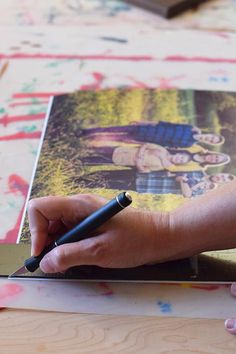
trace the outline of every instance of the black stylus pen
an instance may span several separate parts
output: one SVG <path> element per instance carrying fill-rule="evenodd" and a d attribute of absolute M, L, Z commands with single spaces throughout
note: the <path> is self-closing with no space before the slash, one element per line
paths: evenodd
<path fill-rule="evenodd" d="M 56 247 L 64 244 L 76 242 L 91 237 L 91 232 L 95 230 L 115 215 L 121 211 L 132 203 L 132 198 L 128 192 L 122 192 L 109 202 L 90 215 L 79 224 L 75 227 L 59 238 L 55 241 L 50 244 L 42 251 L 40 255 L 31 257 L 24 262 L 24 266 L 10 276 L 16 276 L 26 272 L 26 271 L 33 272 L 38 268 L 41 261 L 44 256 L 49 252 Z"/>

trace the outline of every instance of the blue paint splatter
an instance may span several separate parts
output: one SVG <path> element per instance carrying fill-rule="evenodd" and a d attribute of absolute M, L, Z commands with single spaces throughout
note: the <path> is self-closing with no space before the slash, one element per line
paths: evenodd
<path fill-rule="evenodd" d="M 161 312 L 164 313 L 171 313 L 172 311 L 172 305 L 170 303 L 166 303 L 161 301 L 158 301 L 157 304 L 160 309 Z"/>
<path fill-rule="evenodd" d="M 209 79 L 210 82 L 219 82 L 228 83 L 230 81 L 228 77 L 224 76 L 226 77 L 218 77 L 210 76 Z"/>
<path fill-rule="evenodd" d="M 59 13 L 58 14 L 57 8 L 53 7 L 52 6 L 49 10 L 48 17 L 48 24 L 54 24 L 54 20 L 55 20 Z"/>

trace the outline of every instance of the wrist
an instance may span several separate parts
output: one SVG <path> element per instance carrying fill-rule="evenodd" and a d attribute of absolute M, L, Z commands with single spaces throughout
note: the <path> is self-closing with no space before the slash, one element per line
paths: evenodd
<path fill-rule="evenodd" d="M 189 203 L 185 203 L 187 204 L 182 206 L 182 208 L 175 209 L 170 215 L 170 237 L 171 241 L 174 245 L 173 254 L 173 259 L 178 259 L 190 257 L 208 250 L 208 236 L 205 232 L 204 227 L 200 229 L 198 221 L 197 223 L 194 215 L 196 214 L 189 207 Z"/>
<path fill-rule="evenodd" d="M 176 240 L 174 236 L 172 230 L 171 223 L 172 214 L 168 212 L 160 212 L 156 213 L 152 213 L 152 217 L 154 228 L 154 233 L 153 231 L 154 239 L 154 245 L 152 251 L 152 261 L 160 262 L 160 263 L 174 259 L 176 259 L 175 255 L 176 249 Z"/>
<path fill-rule="evenodd" d="M 205 250 L 203 246 L 199 242 L 196 237 L 192 237 L 191 229 L 190 227 L 186 227 L 183 215 L 174 211 L 167 213 L 159 213 L 155 215 L 155 227 L 156 243 L 155 248 L 156 252 L 155 254 L 157 262 L 163 262 L 186 258 L 202 252 Z"/>

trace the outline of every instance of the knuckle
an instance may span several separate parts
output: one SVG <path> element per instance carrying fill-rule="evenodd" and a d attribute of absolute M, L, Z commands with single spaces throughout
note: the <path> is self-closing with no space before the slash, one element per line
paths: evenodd
<path fill-rule="evenodd" d="M 105 267 L 109 261 L 109 248 L 107 244 L 103 241 L 99 240 L 93 240 L 93 242 L 91 242 L 88 248 L 88 251 L 98 266 Z"/>
<path fill-rule="evenodd" d="M 61 247 L 56 247 L 54 251 L 54 257 L 53 261 L 55 268 L 56 269 L 60 271 L 61 270 L 63 270 L 67 268 L 67 264 L 68 256 L 66 251 L 65 248 Z"/>
<path fill-rule="evenodd" d="M 103 203 L 103 198 L 100 197 L 93 194 L 88 194 L 88 193 L 86 194 L 79 194 L 75 196 L 70 197 L 73 198 L 76 203 L 77 201 L 78 207 L 80 207 L 82 203 L 85 206 L 93 206 L 94 209 L 96 209 L 102 205 Z"/>
<path fill-rule="evenodd" d="M 34 198 L 34 199 L 29 200 L 27 207 L 27 210 L 30 211 L 38 210 L 42 204 L 46 204 L 44 203 L 49 202 L 52 197 L 51 196 L 47 196 L 47 197 Z"/>
<path fill-rule="evenodd" d="M 38 199 L 31 199 L 28 203 L 27 210 L 30 211 L 35 210 L 37 207 L 38 203 Z"/>

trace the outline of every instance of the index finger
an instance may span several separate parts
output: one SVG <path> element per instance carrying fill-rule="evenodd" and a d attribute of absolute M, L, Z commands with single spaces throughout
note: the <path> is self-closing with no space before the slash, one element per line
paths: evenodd
<path fill-rule="evenodd" d="M 32 255 L 38 255 L 42 250 L 47 243 L 50 220 L 51 221 L 63 219 L 64 214 L 65 210 L 68 210 L 64 204 L 68 204 L 65 198 L 61 197 L 46 197 L 44 198 L 39 198 L 30 200 L 28 207 L 28 215 L 29 225 L 31 236 L 31 251 Z"/>
<path fill-rule="evenodd" d="M 31 241 L 32 245 L 31 252 L 34 255 L 38 255 L 43 249 L 46 246 L 48 238 L 50 222 L 60 220 L 64 223 L 73 225 L 97 209 L 102 204 L 100 198 L 93 197 L 90 195 L 79 195 L 72 197 L 46 197 L 34 199 L 31 200 L 28 205 L 28 212 L 29 226 L 31 234 Z"/>

